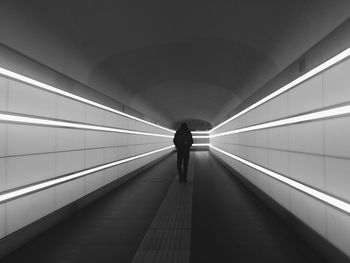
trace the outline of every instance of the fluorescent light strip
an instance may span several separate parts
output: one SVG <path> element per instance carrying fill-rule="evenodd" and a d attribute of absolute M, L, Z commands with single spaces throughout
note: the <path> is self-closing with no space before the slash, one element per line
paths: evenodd
<path fill-rule="evenodd" d="M 350 105 L 346 105 L 348 106 L 344 106 L 331 109 L 325 110 L 293 117 L 288 118 L 256 125 L 251 126 L 235 130 L 220 133 L 208 136 L 211 138 L 233 134 L 262 129 L 276 127 L 280 126 L 293 124 L 308 121 L 312 121 L 327 118 L 339 116 L 344 115 L 350 113 Z"/>
<path fill-rule="evenodd" d="M 200 135 L 196 136 L 193 136 L 194 139 L 209 139 L 209 135 L 204 136 Z"/>
<path fill-rule="evenodd" d="M 59 89 L 49 85 L 30 78 L 11 71 L 4 68 L 0 67 L 0 74 L 26 83 L 37 87 L 46 90 L 63 96 L 68 97 L 81 102 L 100 108 L 126 117 L 139 121 L 170 132 L 174 133 L 175 131 L 147 121 L 141 119 L 125 113 L 114 109 L 109 107 L 95 102 L 84 98 L 73 94 Z"/>
<path fill-rule="evenodd" d="M 170 146 L 164 148 L 152 151 L 142 154 L 124 159 L 99 166 L 82 171 L 62 177 L 30 186 L 2 194 L 0 194 L 0 203 L 5 202 L 11 199 L 18 198 L 25 195 L 48 188 L 48 187 L 52 187 L 58 184 L 61 184 L 68 181 L 82 177 L 86 175 L 100 171 L 124 163 L 137 159 L 156 153 L 173 148 L 175 146 Z"/>
<path fill-rule="evenodd" d="M 210 145 L 210 147 L 222 153 L 227 156 L 232 158 L 255 169 L 272 177 L 286 184 L 318 199 L 339 209 L 348 213 L 350 213 L 350 204 L 315 189 L 293 180 L 289 178 L 258 165 L 242 158 L 222 150 L 214 146 Z"/>
<path fill-rule="evenodd" d="M 61 121 L 52 120 L 39 118 L 20 116 L 8 114 L 4 114 L 0 113 L 0 121 L 7 122 L 11 122 L 25 124 L 43 125 L 48 126 L 60 127 L 65 128 L 86 129 L 100 131 L 110 132 L 123 133 L 141 135 L 153 136 L 162 137 L 173 138 L 173 135 L 166 135 L 153 133 L 136 131 L 121 129 L 106 127 L 94 125 L 74 123 L 73 122 Z"/>
<path fill-rule="evenodd" d="M 225 121 L 211 129 L 210 132 L 211 132 L 218 128 L 235 119 L 253 109 L 273 98 L 277 96 L 294 87 L 304 81 L 312 77 L 328 68 L 350 56 L 350 48 L 348 48 L 320 65 L 309 71 L 307 73 L 303 75 L 279 89 L 267 96 L 255 103 L 238 113 Z"/>
<path fill-rule="evenodd" d="M 209 131 L 191 131 L 192 134 L 209 134 Z"/>
<path fill-rule="evenodd" d="M 192 146 L 199 147 L 208 146 L 211 144 L 207 143 L 199 143 L 197 144 L 192 144 Z"/>

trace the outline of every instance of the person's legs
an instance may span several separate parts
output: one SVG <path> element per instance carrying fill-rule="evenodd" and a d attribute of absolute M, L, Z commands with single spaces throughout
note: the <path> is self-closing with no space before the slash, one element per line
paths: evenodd
<path fill-rule="evenodd" d="M 184 157 L 184 155 L 180 152 L 178 150 L 177 155 L 177 167 L 179 179 L 179 182 L 182 182 L 183 178 L 183 172 L 182 165 Z"/>
<path fill-rule="evenodd" d="M 188 151 L 184 154 L 183 163 L 184 161 L 183 175 L 183 179 L 185 183 L 187 180 L 187 171 L 189 160 L 190 155 L 190 151 Z"/>

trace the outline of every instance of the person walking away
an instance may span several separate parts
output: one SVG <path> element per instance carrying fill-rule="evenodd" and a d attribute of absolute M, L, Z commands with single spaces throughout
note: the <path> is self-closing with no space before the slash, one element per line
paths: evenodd
<path fill-rule="evenodd" d="M 182 123 L 181 127 L 176 131 L 173 141 L 175 146 L 177 150 L 177 168 L 178 172 L 179 180 L 180 183 L 185 182 L 183 183 L 187 182 L 187 170 L 190 154 L 190 149 L 193 142 L 192 134 L 188 128 L 186 123 Z"/>

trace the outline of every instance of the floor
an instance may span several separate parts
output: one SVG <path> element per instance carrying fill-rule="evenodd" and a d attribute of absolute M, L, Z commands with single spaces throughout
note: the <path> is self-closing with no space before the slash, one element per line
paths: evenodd
<path fill-rule="evenodd" d="M 258 199 L 254 196 L 224 168 L 218 162 L 214 157 L 207 152 L 202 152 L 197 154 L 195 159 L 196 165 L 193 202 L 192 220 L 191 263 L 218 262 L 268 262 L 299 263 L 326 262 L 290 229 Z"/>
<path fill-rule="evenodd" d="M 57 263 L 82 262 L 86 263 L 93 262 L 190 262 L 194 263 L 205 262 L 288 262 L 326 262 L 308 246 L 260 201 L 250 193 L 206 151 L 191 152 L 190 165 L 190 178 L 187 184 L 178 184 L 176 176 L 176 156 L 172 155 L 144 172 L 140 175 L 82 210 L 78 213 L 11 254 L 0 262 L 5 263 L 16 262 Z M 166 258 L 163 253 L 157 253 L 163 256 L 153 260 L 148 255 L 156 255 L 156 251 L 161 249 L 166 250 Z M 162 240 L 168 240 L 168 248 Z M 179 238 L 179 232 L 186 233 Z"/>

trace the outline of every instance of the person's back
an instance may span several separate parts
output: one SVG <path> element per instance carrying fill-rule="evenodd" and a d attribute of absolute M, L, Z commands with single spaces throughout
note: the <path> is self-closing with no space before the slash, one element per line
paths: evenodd
<path fill-rule="evenodd" d="M 176 131 L 173 141 L 176 147 L 177 151 L 177 165 L 179 177 L 179 181 L 182 182 L 186 182 L 187 174 L 187 168 L 189 160 L 189 156 L 190 148 L 193 143 L 193 139 L 191 133 L 187 127 L 186 123 L 183 123 L 180 128 L 180 129 Z"/>
<path fill-rule="evenodd" d="M 192 144 L 193 144 L 193 140 L 191 132 L 188 129 L 184 128 L 180 128 L 176 133 L 174 139 L 174 143 L 177 149 L 177 150 L 184 151 L 189 151 Z"/>

